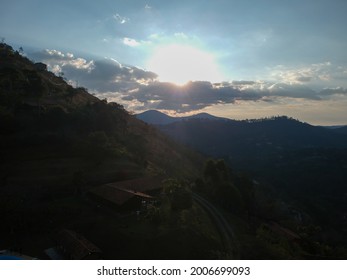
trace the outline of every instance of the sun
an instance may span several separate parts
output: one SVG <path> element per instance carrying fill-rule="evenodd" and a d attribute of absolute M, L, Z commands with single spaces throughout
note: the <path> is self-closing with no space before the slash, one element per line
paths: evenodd
<path fill-rule="evenodd" d="M 154 54 L 149 60 L 147 65 L 147 69 L 156 73 L 160 81 L 174 83 L 178 85 L 183 85 L 189 81 L 221 81 L 222 77 L 219 72 L 217 64 L 213 55 L 207 52 L 203 51 L 191 46 L 174 44 L 165 46 L 158 47 Z"/>

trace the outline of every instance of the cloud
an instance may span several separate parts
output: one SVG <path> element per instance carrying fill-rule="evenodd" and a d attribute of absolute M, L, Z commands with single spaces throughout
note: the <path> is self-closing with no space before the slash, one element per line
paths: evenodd
<path fill-rule="evenodd" d="M 155 109 L 172 110 L 181 113 L 200 110 L 213 105 L 235 103 L 239 101 L 255 101 L 264 100 L 269 102 L 279 97 L 301 98 L 313 100 L 320 100 L 319 94 L 307 87 L 294 85 L 278 84 L 266 84 L 262 82 L 242 81 L 235 81 L 231 83 L 227 82 L 213 84 L 209 82 L 204 82 L 200 81 L 190 82 L 183 86 L 178 86 L 174 84 L 155 81 L 147 85 L 140 86 L 135 90 L 123 93 L 123 100 L 129 102 L 135 101 L 142 104 L 142 110 L 147 109 L 155 104 Z"/>
<path fill-rule="evenodd" d="M 347 78 L 347 68 L 341 66 L 335 65 L 330 62 L 323 62 L 294 68 L 286 67 L 282 65 L 278 65 L 271 70 L 271 75 L 273 79 L 286 83 L 293 84 L 302 84 L 315 82 L 316 83 L 325 83 L 341 81 L 345 81 Z"/>
<path fill-rule="evenodd" d="M 118 23 L 123 24 L 127 23 L 130 19 L 126 17 L 124 17 L 120 15 L 118 13 L 114 15 L 113 16 L 113 17 Z"/>
<path fill-rule="evenodd" d="M 171 83 L 165 83 L 157 81 L 153 81 L 147 85 L 142 85 L 130 91 L 122 93 L 122 100 L 130 104 L 135 103 L 142 105 L 137 106 L 137 110 L 156 109 L 174 111 L 178 113 L 185 113 L 203 109 L 214 105 L 233 104 L 243 101 L 263 101 L 269 103 L 278 103 L 280 99 L 295 100 L 320 101 L 328 98 L 333 95 L 343 95 L 347 97 L 347 89 L 339 88 L 326 89 L 322 91 L 315 91 L 307 86 L 299 84 L 274 83 L 259 81 L 238 81 L 218 83 L 213 83 L 202 81 L 198 81 L 190 82 L 183 86 L 178 86 Z"/>
<path fill-rule="evenodd" d="M 347 89 L 345 88 L 339 87 L 335 87 L 337 88 L 326 88 L 324 89 L 319 93 L 321 97 L 325 97 L 333 95 L 338 95 L 347 96 Z"/>
<path fill-rule="evenodd" d="M 78 81 L 78 84 L 88 88 L 90 90 L 95 93 L 113 92 L 115 94 L 130 91 L 140 85 L 144 85 L 149 83 L 156 79 L 157 75 L 154 72 L 146 71 L 138 67 L 122 65 L 118 61 L 111 58 L 107 58 L 96 60 L 87 60 L 83 58 L 75 58 L 73 54 L 65 54 L 59 51 L 53 50 L 46 50 L 30 55 L 37 61 L 41 61 L 47 64 L 51 71 L 56 71 L 63 72 L 67 78 L 73 81 Z"/>
<path fill-rule="evenodd" d="M 269 92 L 269 96 L 278 96 L 296 98 L 310 99 L 315 100 L 319 100 L 320 98 L 318 93 L 305 85 L 295 84 L 275 83 L 268 87 L 267 89 Z"/>
<path fill-rule="evenodd" d="M 123 40 L 123 44 L 124 44 L 131 47 L 136 47 L 140 45 L 140 43 L 134 39 L 129 38 L 125 37 Z"/>
<path fill-rule="evenodd" d="M 47 49 L 40 52 L 31 55 L 34 59 L 38 61 L 42 61 L 49 65 L 54 73 L 58 73 L 53 69 L 58 69 L 62 70 L 64 68 L 74 68 L 82 70 L 88 72 L 92 71 L 95 65 L 93 60 L 87 61 L 86 59 L 82 58 L 75 58 L 73 54 L 72 53 L 68 53 L 64 54 L 63 52 L 56 50 L 51 50 Z"/>
<path fill-rule="evenodd" d="M 308 86 L 309 81 L 319 75 L 326 74 L 326 68 L 330 65 L 317 65 L 311 68 L 316 71 L 303 70 L 295 72 L 295 76 L 282 71 L 282 78 L 277 82 L 244 80 L 218 83 L 213 83 L 206 81 L 196 81 L 187 83 L 183 86 L 179 86 L 172 83 L 158 81 L 156 74 L 134 66 L 123 65 L 114 59 L 108 58 L 93 60 L 77 57 L 70 53 L 66 53 L 56 50 L 45 50 L 31 56 L 36 60 L 46 63 L 51 71 L 63 72 L 67 78 L 73 81 L 78 81 L 78 84 L 87 88 L 101 98 L 106 98 L 111 101 L 121 102 L 127 109 L 136 110 L 156 109 L 174 111 L 178 113 L 185 113 L 203 109 L 214 105 L 235 104 L 244 101 L 260 101 L 277 103 L 281 100 L 303 100 L 319 102 L 337 96 L 347 96 L 347 89 L 342 87 L 331 87 L 319 90 L 314 90 Z M 297 82 L 293 82 L 294 77 Z"/>

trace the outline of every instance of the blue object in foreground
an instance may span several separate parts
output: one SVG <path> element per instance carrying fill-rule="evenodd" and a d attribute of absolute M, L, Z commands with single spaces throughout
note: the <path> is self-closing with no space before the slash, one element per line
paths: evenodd
<path fill-rule="evenodd" d="M 23 260 L 23 258 L 17 257 L 19 256 L 7 255 L 0 255 L 0 260 Z"/>

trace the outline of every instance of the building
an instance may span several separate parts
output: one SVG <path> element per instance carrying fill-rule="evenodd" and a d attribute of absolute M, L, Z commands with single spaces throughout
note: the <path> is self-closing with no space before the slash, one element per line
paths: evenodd
<path fill-rule="evenodd" d="M 62 229 L 64 230 L 59 231 L 56 236 L 56 240 L 57 246 L 45 251 L 50 252 L 54 251 L 56 256 L 60 256 L 65 259 L 80 260 L 86 260 L 91 259 L 89 260 L 101 259 L 102 252 L 98 247 L 88 240 L 83 236 L 74 231 L 66 229 Z"/>
<path fill-rule="evenodd" d="M 144 206 L 156 199 L 152 196 L 135 190 L 124 189 L 113 184 L 104 184 L 106 185 L 99 186 L 92 189 L 88 192 L 89 197 L 105 205 L 110 206 L 118 211 L 123 212 L 131 211 L 136 210 L 142 210 Z"/>
<path fill-rule="evenodd" d="M 125 180 L 111 183 L 107 184 L 110 186 L 113 186 L 119 189 L 122 189 L 135 191 L 149 194 L 154 195 L 159 192 L 162 188 L 162 178 L 158 177 L 142 177 L 140 178 L 133 179 L 129 180 Z"/>

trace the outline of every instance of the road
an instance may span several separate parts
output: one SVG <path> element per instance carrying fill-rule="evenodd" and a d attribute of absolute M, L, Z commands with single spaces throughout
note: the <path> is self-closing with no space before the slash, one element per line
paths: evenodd
<path fill-rule="evenodd" d="M 210 202 L 196 193 L 192 194 L 194 200 L 207 211 L 212 218 L 215 223 L 222 238 L 223 243 L 227 251 L 231 256 L 231 258 L 236 259 L 238 258 L 238 253 L 237 246 L 235 240 L 235 236 L 233 231 L 229 223 L 221 212 Z"/>

